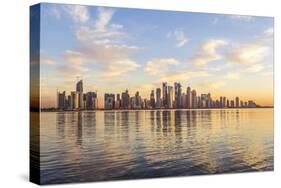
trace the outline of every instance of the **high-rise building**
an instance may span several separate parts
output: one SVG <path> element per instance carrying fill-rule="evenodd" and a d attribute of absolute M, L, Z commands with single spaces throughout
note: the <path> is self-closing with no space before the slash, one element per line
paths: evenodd
<path fill-rule="evenodd" d="M 197 107 L 199 108 L 203 107 L 201 105 L 201 97 L 199 95 L 197 98 Z"/>
<path fill-rule="evenodd" d="M 72 91 L 71 94 L 71 99 L 70 104 L 71 110 L 78 110 L 79 108 L 79 93 L 75 91 Z"/>
<path fill-rule="evenodd" d="M 104 96 L 104 109 L 109 110 L 113 109 L 114 108 L 115 96 L 116 95 L 112 94 L 105 93 Z"/>
<path fill-rule="evenodd" d="M 181 94 L 182 91 L 181 88 L 181 84 L 176 82 L 174 83 L 175 95 L 175 108 L 180 108 L 182 107 L 181 103 L 182 105 L 181 101 L 182 92 Z"/>
<path fill-rule="evenodd" d="M 66 108 L 67 110 L 71 110 L 71 95 L 68 95 L 67 97 Z"/>
<path fill-rule="evenodd" d="M 169 109 L 173 108 L 173 87 L 172 86 L 168 86 L 168 90 L 167 101 L 167 108 L 171 108 Z"/>
<path fill-rule="evenodd" d="M 240 103 L 240 107 L 242 107 L 243 109 L 244 105 L 244 103 L 241 99 Z"/>
<path fill-rule="evenodd" d="M 141 109 L 142 105 L 141 95 L 140 97 L 138 90 L 133 98 L 132 96 L 132 108 L 135 109 Z"/>
<path fill-rule="evenodd" d="M 256 108 L 257 106 L 255 102 L 251 100 L 249 100 L 248 103 L 248 108 Z"/>
<path fill-rule="evenodd" d="M 83 109 L 83 81 L 81 80 L 77 82 L 76 87 L 76 91 L 78 94 L 78 105 L 79 109 Z"/>
<path fill-rule="evenodd" d="M 212 100 L 211 95 L 209 92 L 207 95 L 207 108 L 211 108 L 212 106 Z"/>
<path fill-rule="evenodd" d="M 191 93 L 191 99 L 192 103 L 191 107 L 194 108 L 198 108 L 197 103 L 197 97 L 196 90 L 192 90 Z"/>
<path fill-rule="evenodd" d="M 61 110 L 67 109 L 66 108 L 66 100 L 65 91 L 61 92 L 63 93 L 57 92 L 57 108 Z"/>
<path fill-rule="evenodd" d="M 97 96 L 96 92 L 88 92 L 87 94 L 86 92 L 86 97 L 85 108 L 88 110 L 93 110 L 97 108 L 97 106 L 96 102 Z"/>
<path fill-rule="evenodd" d="M 121 107 L 121 101 L 120 94 L 117 94 L 117 97 L 115 101 L 114 108 L 116 109 L 120 109 Z"/>
<path fill-rule="evenodd" d="M 211 104 L 210 106 L 211 102 L 211 98 L 210 93 L 206 94 L 201 94 L 200 107 L 203 108 L 210 108 Z"/>
<path fill-rule="evenodd" d="M 180 103 L 180 108 L 187 108 L 187 97 L 185 93 L 182 93 Z"/>
<path fill-rule="evenodd" d="M 152 109 L 155 109 L 156 104 L 155 99 L 154 90 L 151 90 L 150 99 L 150 105 Z"/>
<path fill-rule="evenodd" d="M 239 97 L 236 97 L 235 100 L 235 107 L 238 108 L 239 108 Z"/>
<path fill-rule="evenodd" d="M 231 107 L 230 106 L 230 102 L 228 98 L 227 100 L 227 108 Z"/>
<path fill-rule="evenodd" d="M 220 102 L 221 101 L 217 100 L 215 102 L 215 108 L 220 108 Z"/>
<path fill-rule="evenodd" d="M 225 108 L 226 106 L 226 97 L 223 97 L 223 103 L 222 107 Z"/>
<path fill-rule="evenodd" d="M 192 101 L 191 92 L 191 88 L 189 87 L 187 87 L 186 95 L 187 99 L 186 98 L 187 102 L 187 108 L 189 108 L 189 110 L 192 106 Z"/>
<path fill-rule="evenodd" d="M 231 108 L 234 108 L 235 106 L 234 100 L 231 100 L 230 105 Z"/>
<path fill-rule="evenodd" d="M 83 94 L 83 81 L 81 80 L 77 82 L 76 87 L 76 91 L 78 92 L 82 92 Z"/>
<path fill-rule="evenodd" d="M 161 103 L 162 105 L 161 98 L 161 88 L 157 88 L 156 91 L 156 108 L 159 109 L 161 108 Z"/>
<path fill-rule="evenodd" d="M 124 109 L 129 109 L 130 107 L 130 97 L 127 89 L 126 91 L 121 94 L 121 108 Z"/>
<path fill-rule="evenodd" d="M 162 85 L 162 93 L 163 91 L 162 97 L 163 107 L 166 108 L 167 108 L 167 101 L 168 93 L 167 82 L 163 82 Z"/>
<path fill-rule="evenodd" d="M 220 96 L 220 102 L 219 100 L 220 104 L 220 108 L 223 108 L 223 98 L 224 97 Z"/>

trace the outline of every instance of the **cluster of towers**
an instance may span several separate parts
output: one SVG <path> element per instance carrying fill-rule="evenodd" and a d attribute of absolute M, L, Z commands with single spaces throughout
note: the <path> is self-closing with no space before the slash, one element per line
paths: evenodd
<path fill-rule="evenodd" d="M 61 92 L 57 92 L 57 109 L 62 110 L 84 110 L 84 109 L 88 110 L 92 110 L 97 109 L 97 101 L 98 103 L 97 96 L 97 92 L 92 92 L 92 91 L 85 93 L 83 93 L 83 81 L 81 80 L 77 82 L 76 87 L 76 91 L 72 91 L 71 90 L 70 95 L 67 96 L 65 91 Z"/>
<path fill-rule="evenodd" d="M 197 94 L 195 89 L 191 89 L 189 86 L 184 90 L 181 84 L 177 82 L 174 83 L 174 87 L 167 84 L 167 82 L 162 82 L 162 88 L 157 88 L 151 91 L 149 99 L 143 99 L 138 91 L 132 96 L 130 96 L 128 89 L 120 94 L 104 93 L 104 110 L 121 109 L 186 109 L 209 108 L 253 108 L 257 107 L 256 103 L 253 100 L 245 101 L 240 100 L 238 96 L 233 99 L 232 100 L 222 95 L 219 99 L 213 100 L 210 93 L 198 95 Z M 76 90 L 70 92 L 70 95 L 66 95 L 65 91 L 61 92 L 57 92 L 57 109 L 62 110 L 93 110 L 98 109 L 98 101 L 97 92 L 91 92 L 83 93 L 83 81 L 81 80 L 76 83 Z"/>
<path fill-rule="evenodd" d="M 156 88 L 156 95 L 153 89 L 150 94 L 150 99 L 142 99 L 138 91 L 136 92 L 134 96 L 130 97 L 128 90 L 127 90 L 121 94 L 117 94 L 115 99 L 115 94 L 111 94 L 107 93 L 104 96 L 104 109 L 108 110 L 115 109 L 186 109 L 209 108 L 240 108 L 247 107 L 253 108 L 257 106 L 254 101 L 250 100 L 246 102 L 241 100 L 237 96 L 235 99 L 231 100 L 223 96 L 216 100 L 213 100 L 210 93 L 205 94 L 197 95 L 196 90 L 192 89 L 189 87 L 186 88 L 186 92 L 184 92 L 180 83 L 176 82 L 174 83 L 174 87 L 167 84 L 167 82 L 162 82 L 162 92 L 160 88 Z"/>

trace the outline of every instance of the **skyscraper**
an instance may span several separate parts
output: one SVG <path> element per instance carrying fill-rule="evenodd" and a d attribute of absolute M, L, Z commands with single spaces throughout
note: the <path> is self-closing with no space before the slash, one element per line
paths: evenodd
<path fill-rule="evenodd" d="M 235 106 L 234 100 L 231 100 L 230 105 L 231 108 L 234 108 Z"/>
<path fill-rule="evenodd" d="M 151 90 L 150 99 L 150 105 L 152 109 L 156 109 L 155 108 L 156 103 L 155 105 L 155 99 L 154 90 Z"/>
<path fill-rule="evenodd" d="M 63 93 L 57 92 L 57 108 L 61 110 L 64 110 L 66 107 L 66 100 L 65 91 L 61 92 Z"/>
<path fill-rule="evenodd" d="M 120 94 L 117 94 L 117 95 L 114 106 L 115 109 L 120 109 L 121 105 L 121 101 Z"/>
<path fill-rule="evenodd" d="M 173 87 L 172 86 L 168 86 L 168 93 L 167 97 L 168 95 L 167 100 L 167 108 L 173 108 Z"/>
<path fill-rule="evenodd" d="M 78 92 L 82 92 L 83 94 L 83 81 L 81 80 L 77 82 L 76 87 L 76 91 Z"/>
<path fill-rule="evenodd" d="M 96 100 L 97 96 L 96 92 L 90 92 L 86 93 L 86 104 L 85 106 L 87 110 L 93 110 L 97 108 Z"/>
<path fill-rule="evenodd" d="M 201 98 L 200 107 L 203 108 L 209 108 L 210 98 L 210 94 L 201 94 Z"/>
<path fill-rule="evenodd" d="M 189 87 L 187 87 L 186 95 L 187 99 L 187 108 L 189 108 L 190 109 L 192 105 L 192 102 L 191 97 L 192 99 L 191 94 L 191 88 Z"/>
<path fill-rule="evenodd" d="M 223 98 L 224 97 L 220 96 L 220 102 L 219 100 L 220 106 L 220 108 L 223 108 Z"/>
<path fill-rule="evenodd" d="M 197 104 L 197 99 L 196 90 L 192 90 L 191 93 L 191 99 L 192 103 L 191 107 L 193 108 L 197 108 L 198 107 Z"/>
<path fill-rule="evenodd" d="M 166 108 L 167 108 L 167 99 L 168 95 L 167 86 L 167 82 L 163 82 L 162 84 L 162 88 L 163 96 L 162 95 L 163 103 L 163 107 Z"/>
<path fill-rule="evenodd" d="M 180 103 L 180 108 L 187 108 L 187 97 L 185 93 L 182 93 Z"/>
<path fill-rule="evenodd" d="M 240 103 L 238 95 L 235 99 L 235 107 L 238 108 L 239 108 L 239 101 Z"/>
<path fill-rule="evenodd" d="M 115 96 L 116 95 L 112 94 L 105 93 L 104 96 L 104 109 L 109 110 L 113 109 L 114 108 Z"/>
<path fill-rule="evenodd" d="M 83 109 L 83 81 L 81 80 L 77 82 L 76 87 L 76 91 L 78 94 L 78 107 L 79 109 Z"/>
<path fill-rule="evenodd" d="M 225 108 L 226 106 L 226 97 L 223 97 L 223 103 L 222 107 Z"/>
<path fill-rule="evenodd" d="M 156 90 L 156 108 L 160 109 L 161 107 L 162 102 L 161 101 L 161 90 L 162 89 L 158 88 Z"/>
<path fill-rule="evenodd" d="M 138 90 L 135 95 L 132 99 L 132 108 L 135 109 L 141 109 L 142 105 L 141 95 L 140 97 Z"/>
<path fill-rule="evenodd" d="M 75 91 L 72 91 L 71 94 L 71 100 L 70 104 L 71 110 L 78 110 L 79 108 L 79 93 Z"/>
<path fill-rule="evenodd" d="M 181 84 L 176 82 L 174 83 L 175 95 L 175 108 L 179 108 L 183 107 L 181 105 L 181 94 L 182 96 L 181 91 L 182 93 L 181 88 Z"/>
<path fill-rule="evenodd" d="M 124 109 L 129 109 L 130 103 L 130 97 L 127 89 L 126 91 L 122 93 L 121 98 L 121 108 Z"/>
<path fill-rule="evenodd" d="M 244 107 L 244 103 L 241 99 L 240 103 L 240 107 Z"/>

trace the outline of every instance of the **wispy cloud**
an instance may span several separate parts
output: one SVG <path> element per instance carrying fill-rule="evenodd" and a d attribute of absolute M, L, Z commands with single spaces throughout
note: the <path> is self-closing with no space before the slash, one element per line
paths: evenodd
<path fill-rule="evenodd" d="M 176 31 L 170 32 L 167 34 L 168 39 L 169 38 L 173 38 L 176 42 L 176 47 L 178 47 L 179 48 L 184 46 L 189 40 L 186 36 L 183 30 L 179 29 L 174 30 Z"/>
<path fill-rule="evenodd" d="M 205 42 L 200 46 L 199 47 L 196 53 L 190 60 L 191 63 L 197 66 L 201 67 L 213 61 L 219 60 L 222 59 L 222 56 L 217 52 L 218 48 L 219 48 L 226 45 L 227 43 L 227 41 L 219 39 L 212 39 Z"/>
<path fill-rule="evenodd" d="M 254 17 L 253 16 L 241 15 L 231 15 L 228 17 L 234 20 L 242 21 L 249 22 L 254 20 Z"/>
<path fill-rule="evenodd" d="M 114 9 L 106 8 L 99 8 L 98 11 L 97 19 L 93 25 L 94 26 L 83 26 L 77 31 L 76 32 L 76 37 L 82 42 L 86 44 L 106 44 L 119 42 L 119 40 L 127 37 L 127 35 L 123 30 L 123 25 L 114 23 L 110 23 L 113 16 L 115 12 Z"/>
<path fill-rule="evenodd" d="M 244 70 L 245 72 L 254 73 L 262 71 L 264 68 L 264 66 L 260 64 L 255 64 L 250 66 Z"/>
<path fill-rule="evenodd" d="M 230 63 L 244 65 L 246 65 L 258 63 L 265 59 L 265 58 L 269 53 L 269 47 L 263 46 L 253 43 L 247 43 L 245 44 L 240 44 L 235 47 L 227 54 L 226 55 L 226 61 L 228 61 Z"/>
<path fill-rule="evenodd" d="M 68 13 L 75 22 L 79 22 L 83 23 L 87 22 L 90 18 L 90 14 L 88 9 L 87 6 L 81 5 L 65 5 L 65 12 Z"/>
<path fill-rule="evenodd" d="M 123 60 L 118 60 L 108 64 L 103 68 L 103 76 L 108 77 L 120 76 L 121 75 L 130 71 L 136 70 L 136 69 L 141 66 L 139 65 L 135 62 L 129 59 L 121 59 Z"/>
<path fill-rule="evenodd" d="M 177 60 L 173 58 L 162 58 L 160 59 L 153 59 L 147 62 L 147 63 L 144 69 L 146 72 L 152 75 L 160 75 L 165 74 L 169 71 L 169 67 L 173 65 L 174 66 L 180 65 L 179 64 L 178 60 Z"/>
<path fill-rule="evenodd" d="M 64 57 L 65 61 L 73 65 L 78 65 L 82 64 L 84 60 L 83 55 L 79 52 L 78 51 L 66 50 L 64 54 Z"/>
<path fill-rule="evenodd" d="M 67 64 L 69 65 L 62 65 L 57 68 L 58 73 L 60 77 L 62 77 L 67 80 L 69 78 L 73 79 L 73 77 L 81 76 L 85 75 L 85 73 L 89 71 L 89 69 L 81 66 L 79 65 L 71 65 Z"/>

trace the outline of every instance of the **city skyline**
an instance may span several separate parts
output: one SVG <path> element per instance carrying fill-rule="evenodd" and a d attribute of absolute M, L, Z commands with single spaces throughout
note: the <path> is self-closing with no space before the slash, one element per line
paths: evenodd
<path fill-rule="evenodd" d="M 85 91 L 97 91 L 100 97 L 99 101 L 103 100 L 104 93 L 121 93 L 127 89 L 133 94 L 140 90 L 143 98 L 149 98 L 151 90 L 156 88 L 164 82 L 171 86 L 175 81 L 184 86 L 195 88 L 198 93 L 212 93 L 212 97 L 218 98 L 222 95 L 231 98 L 239 97 L 254 100 L 258 104 L 265 106 L 273 106 L 273 41 L 274 27 L 272 18 L 265 17 L 230 15 L 165 11 L 87 6 L 77 5 L 49 4 L 42 4 L 41 18 L 42 24 L 40 60 L 41 64 L 41 104 L 43 108 L 53 107 L 57 105 L 53 94 L 58 90 L 73 91 L 76 77 L 87 80 L 84 86 Z"/>
<path fill-rule="evenodd" d="M 57 91 L 56 107 L 44 109 L 47 110 L 86 110 L 128 110 L 151 109 L 201 109 L 224 108 L 247 108 L 268 107 L 272 106 L 262 106 L 250 99 L 241 99 L 238 95 L 234 98 L 230 98 L 227 96 L 221 96 L 217 99 L 212 97 L 211 93 L 197 93 L 196 88 L 186 87 L 175 81 L 173 86 L 168 85 L 167 82 L 163 82 L 161 87 L 151 90 L 149 98 L 142 98 L 141 91 L 137 91 L 135 94 L 131 94 L 128 89 L 120 93 L 105 93 L 103 101 L 98 100 L 98 95 L 97 91 L 91 91 L 83 92 L 83 79 L 76 82 L 76 91 L 70 91 L 68 96 L 66 91 Z"/>

